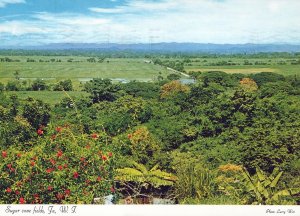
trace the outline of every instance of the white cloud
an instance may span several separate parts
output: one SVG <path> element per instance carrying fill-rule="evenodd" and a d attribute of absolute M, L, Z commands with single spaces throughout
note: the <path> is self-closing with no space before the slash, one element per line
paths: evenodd
<path fill-rule="evenodd" d="M 97 8 L 93 7 L 88 9 L 90 10 L 90 11 L 98 13 L 121 13 L 125 11 L 121 8 Z"/>
<path fill-rule="evenodd" d="M 46 31 L 41 27 L 32 25 L 33 24 L 29 22 L 15 21 L 6 21 L 8 22 L 1 23 L 0 26 L 0 33 L 8 33 L 15 36 L 18 36 L 26 34 L 43 33 Z"/>
<path fill-rule="evenodd" d="M 95 7 L 89 8 L 90 11 L 98 13 L 140 13 L 150 11 L 168 11 L 175 8 L 179 6 L 179 4 L 175 1 L 171 1 L 165 0 L 160 2 L 146 1 L 131 0 L 123 6 L 119 6 L 114 8 L 97 8 Z"/>
<path fill-rule="evenodd" d="M 3 7 L 4 7 L 8 4 L 14 4 L 21 3 L 25 3 L 25 0 L 0 0 L 0 8 Z"/>
<path fill-rule="evenodd" d="M 181 5 L 176 1 L 165 0 L 160 2 L 143 1 L 133 0 L 134 1 L 130 1 L 127 5 L 128 8 L 131 8 L 137 10 L 147 10 L 145 11 L 154 10 L 152 11 L 168 10 L 173 9 Z"/>
<path fill-rule="evenodd" d="M 110 20 L 108 19 L 94 17 L 90 16 L 73 14 L 67 13 L 56 14 L 44 12 L 32 16 L 40 21 L 58 24 L 73 26 L 81 27 L 82 26 L 92 26 L 106 24 L 110 22 Z"/>
<path fill-rule="evenodd" d="M 274 0 L 228 0 L 222 1 L 218 0 L 165 0 L 158 2 L 142 0 L 129 0 L 125 5 L 111 8 L 90 8 L 91 13 L 86 15 L 65 13 L 56 14 L 52 13 L 41 13 L 33 15 L 34 21 L 18 21 L 18 26 L 15 22 L 14 27 L 10 27 L 8 23 L 0 23 L 0 32 L 10 32 L 15 35 L 20 35 L 28 33 L 34 33 L 41 34 L 40 41 L 47 42 L 112 42 L 123 43 L 174 42 L 227 43 L 275 43 L 279 42 L 300 43 L 300 15 L 298 11 L 300 7 L 300 1 L 296 0 L 288 0 L 284 1 Z"/>

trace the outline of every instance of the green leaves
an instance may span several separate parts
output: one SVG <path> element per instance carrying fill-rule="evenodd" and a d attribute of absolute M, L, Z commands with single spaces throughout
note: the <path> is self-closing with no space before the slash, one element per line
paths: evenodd
<path fill-rule="evenodd" d="M 280 204 L 280 201 L 279 203 L 281 197 L 291 197 L 291 196 L 300 192 L 300 188 L 286 189 L 281 190 L 277 191 L 276 190 L 279 181 L 283 173 L 282 171 L 280 172 L 278 168 L 274 169 L 271 175 L 267 176 L 259 167 L 256 167 L 256 173 L 254 176 L 250 176 L 250 175 L 246 169 L 243 170 L 244 184 L 245 188 L 251 193 L 253 190 L 255 197 L 255 201 L 251 204 Z"/>
<path fill-rule="evenodd" d="M 117 174 L 115 178 L 118 181 L 128 182 L 132 181 L 137 183 L 146 185 L 150 185 L 156 188 L 157 188 L 161 186 L 169 186 L 173 185 L 176 178 L 175 176 L 170 173 L 165 172 L 158 169 L 158 164 L 149 170 L 142 164 L 140 164 L 134 161 L 131 161 L 133 167 L 127 167 L 115 170 Z"/>

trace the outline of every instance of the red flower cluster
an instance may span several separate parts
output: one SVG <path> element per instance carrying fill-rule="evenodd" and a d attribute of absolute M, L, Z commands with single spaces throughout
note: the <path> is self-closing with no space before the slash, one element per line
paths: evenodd
<path fill-rule="evenodd" d="M 113 194 L 115 191 L 114 187 L 111 187 L 110 190 Z"/>
<path fill-rule="evenodd" d="M 65 190 L 65 195 L 68 196 L 71 194 L 71 191 L 68 189 Z"/>
<path fill-rule="evenodd" d="M 78 172 L 74 172 L 73 175 L 73 176 L 76 180 L 79 176 Z"/>
<path fill-rule="evenodd" d="M 51 158 L 50 161 L 51 164 L 54 165 L 56 164 L 56 161 L 55 160 Z"/>
<path fill-rule="evenodd" d="M 54 169 L 53 168 L 49 168 L 45 171 L 48 173 L 50 173 L 54 171 Z"/>
<path fill-rule="evenodd" d="M 19 201 L 20 204 L 25 204 L 25 200 L 22 196 Z"/>
<path fill-rule="evenodd" d="M 45 133 L 44 132 L 41 128 L 37 130 L 37 134 L 40 136 L 41 136 Z"/>
<path fill-rule="evenodd" d="M 60 127 L 56 127 L 55 131 L 56 129 L 56 133 L 57 131 L 58 133 L 62 131 L 62 128 Z"/>
<path fill-rule="evenodd" d="M 37 134 L 36 139 L 41 145 L 37 156 L 36 152 L 29 150 L 28 153 L 20 150 L 11 151 L 6 149 L 1 150 L 0 160 L 2 160 L 3 171 L 8 173 L 8 178 L 13 180 L 14 186 L 8 181 L 3 184 L 2 193 L 5 194 L 4 198 L 15 203 L 25 204 L 44 203 L 52 202 L 59 203 L 65 203 L 80 196 L 86 203 L 90 198 L 83 197 L 85 192 L 89 197 L 90 191 L 96 190 L 102 193 L 106 193 L 110 190 L 114 192 L 114 188 L 107 185 L 106 179 L 110 178 L 110 170 L 105 167 L 112 165 L 109 162 L 114 156 L 109 147 L 110 146 L 96 144 L 101 138 L 101 134 L 92 133 L 85 136 L 79 136 L 78 143 L 74 143 L 74 147 L 70 148 L 70 143 L 73 143 L 69 136 L 64 137 L 66 128 L 62 126 L 53 128 L 51 135 L 45 127 L 41 126 L 32 131 Z M 25 166 L 30 168 L 27 173 L 19 172 L 22 168 L 22 162 L 26 157 Z M 78 152 L 84 152 L 84 154 L 74 154 L 73 157 L 68 157 L 69 153 L 76 150 Z M 29 185 L 34 189 L 25 193 L 24 190 Z M 60 180 L 66 177 L 66 183 Z M 100 166 L 101 170 L 98 169 Z"/>
<path fill-rule="evenodd" d="M 31 161 L 30 164 L 33 168 L 35 166 L 35 162 L 33 161 Z"/>
<path fill-rule="evenodd" d="M 57 156 L 58 158 L 62 156 L 63 154 L 63 153 L 60 149 L 57 153 Z"/>
<path fill-rule="evenodd" d="M 92 135 L 91 133 L 91 137 L 94 139 L 97 139 L 99 137 L 98 134 L 94 133 Z"/>
<path fill-rule="evenodd" d="M 56 196 L 58 200 L 62 200 L 64 197 L 64 195 L 60 193 L 59 192 Z"/>
<path fill-rule="evenodd" d="M 128 134 L 128 139 L 131 139 L 132 138 L 132 134 Z"/>
<path fill-rule="evenodd" d="M 2 151 L 2 157 L 5 158 L 7 157 L 7 152 L 6 151 Z"/>
<path fill-rule="evenodd" d="M 8 164 L 7 167 L 10 171 L 10 172 L 14 172 L 15 170 L 12 166 L 12 164 Z"/>

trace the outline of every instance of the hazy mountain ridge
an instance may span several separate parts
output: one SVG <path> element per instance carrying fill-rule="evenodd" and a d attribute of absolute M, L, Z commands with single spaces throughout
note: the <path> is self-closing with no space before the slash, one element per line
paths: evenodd
<path fill-rule="evenodd" d="M 12 47 L 4 46 L 0 47 L 0 49 L 13 49 L 36 50 L 98 50 L 121 51 L 141 51 L 164 52 L 170 52 L 207 53 L 248 53 L 271 52 L 300 52 L 300 45 L 284 44 L 218 44 L 190 43 L 159 43 L 147 44 L 143 43 L 135 44 L 99 43 L 53 43 L 51 44 L 35 46 L 16 46 Z"/>

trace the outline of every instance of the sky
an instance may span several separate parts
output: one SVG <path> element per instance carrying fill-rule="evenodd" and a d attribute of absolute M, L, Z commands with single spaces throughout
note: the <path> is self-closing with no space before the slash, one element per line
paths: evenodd
<path fill-rule="evenodd" d="M 137 43 L 182 42 L 229 44 L 257 43 L 261 44 L 270 43 L 300 44 L 300 0 L 0 0 L 0 46 L 13 46 L 40 45 L 54 43 L 120 43 L 124 44 Z"/>

